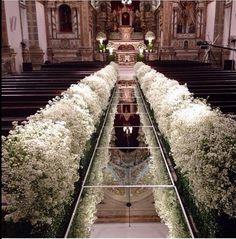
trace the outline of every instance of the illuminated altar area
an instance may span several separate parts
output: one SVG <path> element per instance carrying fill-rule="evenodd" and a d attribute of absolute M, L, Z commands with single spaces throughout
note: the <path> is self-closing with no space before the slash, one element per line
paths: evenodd
<path fill-rule="evenodd" d="M 112 15 L 111 19 L 112 31 L 109 37 L 109 43 L 114 46 L 114 53 L 116 61 L 121 65 L 133 65 L 137 60 L 138 49 L 138 45 L 142 42 L 143 44 L 143 34 L 141 31 L 141 15 L 138 7 L 131 7 L 127 4 L 123 4 L 125 5 L 113 6 Z"/>

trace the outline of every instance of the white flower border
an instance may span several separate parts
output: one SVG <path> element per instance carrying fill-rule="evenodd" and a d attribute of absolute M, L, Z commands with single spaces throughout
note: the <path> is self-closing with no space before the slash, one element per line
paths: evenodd
<path fill-rule="evenodd" d="M 3 187 L 2 192 L 3 196 L 7 201 L 7 211 L 6 220 L 11 220 L 16 223 L 21 219 L 28 221 L 33 225 L 38 224 L 52 224 L 56 219 L 64 210 L 64 206 L 70 203 L 74 188 L 74 184 L 79 178 L 78 171 L 80 158 L 83 154 L 84 147 L 94 131 L 96 123 L 107 105 L 111 90 L 114 86 L 117 79 L 117 63 L 113 63 L 101 70 L 100 77 L 93 75 L 82 80 L 83 83 L 74 84 L 68 90 L 63 93 L 61 97 L 58 96 L 51 100 L 45 108 L 40 110 L 34 115 L 30 116 L 23 124 L 18 126 L 16 122 L 14 129 L 10 131 L 8 137 L 2 137 L 3 144 L 2 148 L 3 168 L 2 166 L 3 178 Z M 109 79 L 109 73 L 112 77 Z M 93 86 L 101 86 L 98 88 Z"/>
<path fill-rule="evenodd" d="M 236 199 L 235 201 L 236 190 L 235 183 L 232 176 L 236 171 L 235 157 L 236 153 L 236 124 L 233 117 L 224 115 L 218 110 L 213 110 L 206 104 L 204 100 L 195 99 L 189 91 L 186 86 L 180 85 L 177 81 L 166 78 L 163 74 L 153 71 L 151 67 L 139 62 L 134 67 L 136 75 L 146 98 L 153 110 L 156 121 L 162 133 L 170 144 L 172 155 L 176 165 L 188 179 L 196 201 L 210 208 L 218 210 L 232 216 L 236 216 Z"/>

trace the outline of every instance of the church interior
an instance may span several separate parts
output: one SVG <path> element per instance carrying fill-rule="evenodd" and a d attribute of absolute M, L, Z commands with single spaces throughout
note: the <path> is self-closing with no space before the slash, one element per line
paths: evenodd
<path fill-rule="evenodd" d="M 3 238 L 188 238 L 236 238 L 236 66 L 236 1 L 228 0 L 2 0 L 1 5 L 2 43 L 1 50 L 2 128 L 2 182 L 1 225 Z"/>

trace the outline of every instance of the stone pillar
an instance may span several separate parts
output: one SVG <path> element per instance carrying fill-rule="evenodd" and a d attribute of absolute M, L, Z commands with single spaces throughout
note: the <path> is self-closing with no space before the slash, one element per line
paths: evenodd
<path fill-rule="evenodd" d="M 89 4 L 91 4 L 87 1 L 82 1 L 81 4 L 81 9 L 80 7 L 81 12 L 80 17 L 81 17 L 80 21 L 81 25 L 81 46 L 78 52 L 78 54 L 79 60 L 86 61 L 92 61 L 93 59 L 93 50 L 90 25 L 89 26 L 90 21 L 89 16 Z"/>
<path fill-rule="evenodd" d="M 174 53 L 174 48 L 175 47 L 171 46 L 171 23 L 170 25 L 172 18 L 172 2 L 167 1 L 163 1 L 162 10 L 163 17 L 162 28 L 163 36 L 161 36 L 161 46 L 162 44 L 160 51 L 161 49 L 161 57 L 160 55 L 161 60 L 170 60 L 174 59 L 175 51 Z"/>
<path fill-rule="evenodd" d="M 37 19 L 36 12 L 36 5 L 35 0 L 28 0 L 26 1 L 27 11 L 28 31 L 29 33 L 29 51 L 31 62 L 34 70 L 35 69 L 40 69 L 40 68 L 43 63 L 43 57 L 44 53 L 43 52 L 39 46 L 38 35 Z"/>
<path fill-rule="evenodd" d="M 225 1 L 216 1 L 216 6 L 215 19 L 214 36 L 213 40 L 218 39 L 213 43 L 216 45 L 220 45 L 221 47 L 223 43 L 224 25 L 224 19 L 225 5 Z M 212 48 L 212 51 L 216 60 L 218 64 L 218 65 L 223 66 L 223 54 L 226 54 L 227 51 L 222 50 L 224 49 L 216 48 Z"/>
<path fill-rule="evenodd" d="M 1 50 L 2 52 L 2 63 L 1 67 L 2 71 L 2 74 L 12 73 L 16 71 L 15 66 L 15 58 L 16 54 L 12 48 L 11 49 L 8 41 L 8 37 L 6 20 L 5 5 L 3 0 L 1 3 L 2 22 L 2 38 L 1 36 L 2 44 Z"/>

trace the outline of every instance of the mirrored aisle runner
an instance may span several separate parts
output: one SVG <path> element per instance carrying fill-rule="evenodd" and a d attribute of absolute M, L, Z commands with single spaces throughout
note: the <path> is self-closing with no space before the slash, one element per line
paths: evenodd
<path fill-rule="evenodd" d="M 179 226 L 183 225 L 186 234 L 191 238 L 191 233 L 185 213 L 179 202 L 178 193 L 175 187 L 165 160 L 164 155 L 160 147 L 156 132 L 150 119 L 145 103 L 138 85 L 134 77 L 133 68 L 124 68 L 120 67 L 120 77 L 112 96 L 102 133 L 92 158 L 91 163 L 85 178 L 83 188 L 66 234 L 66 237 L 119 238 L 160 238 L 169 237 L 170 230 L 165 224 L 161 222 L 161 216 L 173 217 L 167 210 L 165 213 L 165 206 L 169 211 L 172 206 L 179 212 L 182 221 Z"/>

